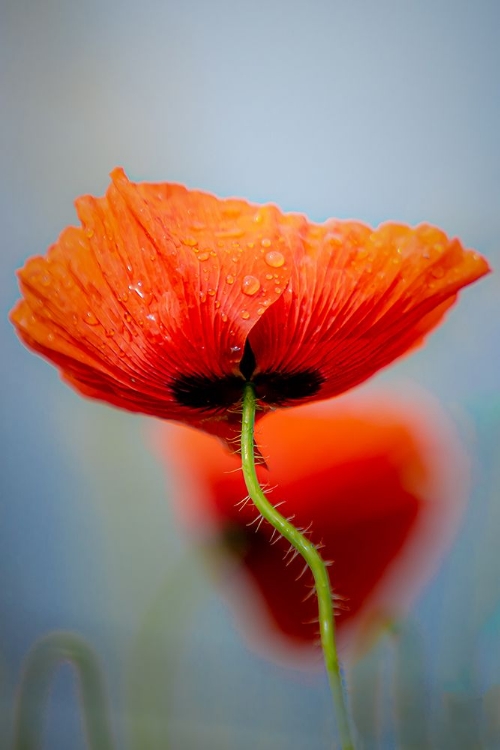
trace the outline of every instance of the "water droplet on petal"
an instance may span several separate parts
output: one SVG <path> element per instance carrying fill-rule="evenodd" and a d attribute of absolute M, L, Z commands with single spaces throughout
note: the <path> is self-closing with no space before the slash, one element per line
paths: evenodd
<path fill-rule="evenodd" d="M 198 244 L 198 240 L 193 237 L 189 236 L 181 240 L 183 244 L 192 247 L 196 246 Z"/>
<path fill-rule="evenodd" d="M 240 314 L 242 319 L 246 320 L 250 318 L 250 313 L 246 310 L 242 310 Z"/>
<path fill-rule="evenodd" d="M 445 274 L 445 270 L 441 267 L 437 266 L 431 269 L 431 271 L 432 275 L 436 278 L 443 278 Z"/>
<path fill-rule="evenodd" d="M 276 287 L 274 291 L 275 291 L 276 294 L 281 294 L 282 290 L 280 287 Z"/>
<path fill-rule="evenodd" d="M 208 290 L 208 295 L 214 297 L 216 293 L 216 290 L 211 288 L 211 289 Z"/>
<path fill-rule="evenodd" d="M 94 326 L 99 324 L 99 321 L 91 310 L 90 310 L 85 313 L 85 322 L 89 325 Z"/>
<path fill-rule="evenodd" d="M 145 299 L 145 293 L 143 287 L 142 281 L 138 281 L 136 285 L 130 284 L 128 287 L 129 290 L 135 292 L 141 299 Z"/>
<path fill-rule="evenodd" d="M 255 295 L 259 291 L 260 287 L 260 283 L 258 279 L 253 276 L 249 275 L 244 277 L 241 287 L 243 293 L 250 296 Z"/>
<path fill-rule="evenodd" d="M 221 318 L 223 322 L 227 322 L 228 318 L 226 314 L 225 313 L 221 313 Z"/>
<path fill-rule="evenodd" d="M 278 268 L 284 265 L 285 261 L 285 257 L 281 252 L 277 251 L 269 251 L 265 256 L 265 260 L 268 265 L 275 268 Z"/>
<path fill-rule="evenodd" d="M 210 256 L 208 252 L 201 252 L 203 253 L 199 253 L 197 257 L 200 262 L 202 262 L 208 260 Z"/>
<path fill-rule="evenodd" d="M 241 351 L 241 347 L 237 346 L 232 346 L 230 349 L 231 353 L 236 354 L 234 353 L 238 353 Z"/>
<path fill-rule="evenodd" d="M 219 238 L 226 239 L 233 239 L 242 237 L 244 234 L 244 229 L 237 227 L 229 229 L 215 232 L 215 236 Z"/>
<path fill-rule="evenodd" d="M 267 248 L 271 246 L 271 240 L 267 238 L 265 238 L 261 240 L 261 243 L 262 247 Z"/>
<path fill-rule="evenodd" d="M 257 310 L 257 314 L 260 315 L 262 315 L 266 310 L 266 308 L 264 307 L 259 307 Z"/>
<path fill-rule="evenodd" d="M 229 274 L 226 277 L 226 282 L 229 284 L 233 284 L 234 282 L 234 276 L 233 276 Z"/>

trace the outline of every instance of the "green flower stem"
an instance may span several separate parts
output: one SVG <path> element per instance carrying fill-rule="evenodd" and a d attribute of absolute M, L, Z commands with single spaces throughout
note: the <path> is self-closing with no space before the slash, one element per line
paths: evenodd
<path fill-rule="evenodd" d="M 242 468 L 247 490 L 258 511 L 283 537 L 287 539 L 299 554 L 303 557 L 313 574 L 318 602 L 321 643 L 336 715 L 342 750 L 355 750 L 351 734 L 349 717 L 343 688 L 341 671 L 335 644 L 335 630 L 332 599 L 329 577 L 326 567 L 315 546 L 272 506 L 263 492 L 256 474 L 254 446 L 254 429 L 256 405 L 256 398 L 253 383 L 246 383 L 244 388 L 241 445 Z"/>
<path fill-rule="evenodd" d="M 113 744 L 106 707 L 107 703 L 101 672 L 97 658 L 93 651 L 83 638 L 75 634 L 66 632 L 53 632 L 39 639 L 27 656 L 19 688 L 18 694 L 13 746 L 14 750 L 39 750 L 44 746 L 43 737 L 44 720 L 50 689 L 50 684 L 56 669 L 63 662 L 70 662 L 78 675 L 84 723 L 89 749 L 94 750 L 113 750 Z"/>

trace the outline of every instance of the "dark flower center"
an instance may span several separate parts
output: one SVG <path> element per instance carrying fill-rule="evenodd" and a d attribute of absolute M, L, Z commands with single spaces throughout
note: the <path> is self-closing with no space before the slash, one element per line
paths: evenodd
<path fill-rule="evenodd" d="M 182 375 L 173 382 L 170 387 L 176 401 L 181 405 L 200 410 L 228 409 L 241 401 L 244 381 L 253 381 L 258 400 L 272 406 L 277 406 L 309 397 L 317 393 L 323 382 L 322 376 L 315 370 L 281 371 L 273 371 L 254 374 L 257 366 L 255 356 L 247 339 L 240 367 L 241 376 L 231 375 L 221 378 L 199 375 Z"/>

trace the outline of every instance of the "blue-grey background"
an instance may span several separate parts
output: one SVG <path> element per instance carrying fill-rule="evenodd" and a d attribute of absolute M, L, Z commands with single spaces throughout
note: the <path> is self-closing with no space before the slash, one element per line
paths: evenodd
<path fill-rule="evenodd" d="M 103 194 L 111 167 L 122 164 L 132 179 L 180 182 L 224 195 L 236 195 L 307 213 L 313 220 L 353 217 L 375 224 L 388 219 L 435 223 L 500 266 L 500 44 L 500 6 L 495 0 L 414 2 L 402 1 L 231 2 L 222 0 L 87 2 L 5 0 L 0 4 L 1 158 L 1 432 L 0 577 L 0 745 L 8 747 L 13 695 L 22 659 L 36 638 L 54 628 L 77 630 L 95 646 L 108 682 L 118 748 L 161 748 L 328 748 L 332 729 L 325 680 L 275 667 L 249 653 L 208 579 L 184 565 L 186 551 L 168 506 L 162 472 L 145 443 L 146 420 L 83 401 L 60 382 L 54 369 L 19 345 L 6 317 L 18 294 L 14 272 L 29 255 L 43 253 L 65 225 L 76 221 L 72 201 L 80 193 Z M 441 572 L 416 604 L 412 619 L 418 626 L 407 652 L 414 655 L 421 640 L 425 677 L 416 721 L 396 739 L 393 721 L 373 706 L 377 652 L 360 664 L 352 678 L 353 702 L 365 747 L 500 748 L 500 564 L 497 539 L 500 520 L 499 280 L 494 275 L 464 292 L 460 303 L 423 349 L 378 377 L 382 381 L 410 378 L 437 395 L 455 420 L 474 462 L 471 502 L 461 536 Z M 44 749 L 84 748 L 70 670 L 58 673 L 49 709 Z M 378 653 L 388 685 L 394 656 L 386 644 Z M 431 738 L 402 736 L 421 727 L 425 716 L 432 725 Z"/>

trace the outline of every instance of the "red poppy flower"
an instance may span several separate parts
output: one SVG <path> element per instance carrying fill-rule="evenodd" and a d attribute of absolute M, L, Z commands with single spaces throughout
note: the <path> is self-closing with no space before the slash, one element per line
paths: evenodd
<path fill-rule="evenodd" d="M 112 183 L 104 198 L 81 197 L 76 204 L 81 227 L 67 227 L 45 257 L 33 257 L 19 274 L 23 297 L 10 316 L 24 342 L 58 366 L 65 380 L 83 394 L 132 411 L 187 422 L 227 437 L 232 407 L 240 401 L 244 379 L 253 379 L 262 408 L 327 398 L 353 387 L 405 352 L 437 324 L 460 290 L 489 271 L 485 260 L 433 227 L 423 225 L 414 229 L 391 223 L 374 230 L 357 222 L 330 220 L 319 226 L 296 214 L 285 214 L 273 205 L 256 206 L 239 199 L 224 200 L 174 184 L 133 184 L 119 168 L 112 173 Z"/>
<path fill-rule="evenodd" d="M 307 529 L 309 538 L 322 548 L 322 557 L 333 562 L 329 568 L 335 602 L 336 622 L 344 656 L 348 644 L 358 646 L 380 629 L 380 624 L 403 616 L 422 585 L 434 571 L 456 529 L 468 483 L 468 460 L 435 402 L 419 394 L 404 398 L 380 394 L 350 397 L 318 406 L 314 404 L 269 414 L 259 422 L 257 440 L 270 468 L 258 467 L 260 482 L 272 488 L 270 499 L 286 517 L 293 516 L 293 525 Z M 318 634 L 317 603 L 311 595 L 312 577 L 300 557 L 293 557 L 288 543 L 265 522 L 260 522 L 252 502 L 242 503 L 246 491 L 238 457 L 227 453 L 215 438 L 184 426 L 163 425 L 159 434 L 160 455 L 166 466 L 174 505 L 189 530 L 208 548 L 225 551 L 224 560 L 230 564 L 221 580 L 242 627 L 259 651 L 293 648 L 294 655 L 316 643 Z"/>

